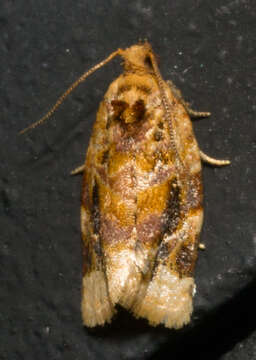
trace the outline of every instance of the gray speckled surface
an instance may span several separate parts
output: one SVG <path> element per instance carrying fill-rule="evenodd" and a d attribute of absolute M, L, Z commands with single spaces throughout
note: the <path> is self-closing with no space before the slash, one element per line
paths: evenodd
<path fill-rule="evenodd" d="M 256 144 L 255 121 L 255 24 L 256 6 L 253 0 L 212 1 L 208 0 L 153 1 L 79 0 L 75 2 L 70 0 L 37 2 L 36 1 L 2 1 L 0 5 L 0 62 L 1 76 L 0 95 L 1 117 L 0 125 L 1 143 L 0 179 L 1 183 L 0 300 L 0 359 L 89 359 L 161 359 L 165 350 L 173 358 L 196 355 L 200 359 L 254 359 L 255 315 L 252 310 L 256 300 L 255 283 L 256 238 L 255 157 Z M 81 178 L 68 176 L 71 170 L 82 163 L 98 105 L 108 85 L 122 71 L 117 60 L 97 72 L 75 91 L 48 123 L 20 138 L 17 133 L 45 113 L 63 91 L 84 71 L 104 58 L 118 47 L 126 47 L 137 42 L 139 38 L 147 38 L 160 58 L 160 67 L 163 77 L 172 79 L 195 108 L 212 112 L 211 118 L 195 122 L 194 127 L 200 147 L 211 156 L 232 159 L 232 166 L 221 169 L 204 167 L 205 219 L 201 240 L 206 246 L 206 251 L 200 252 L 196 272 L 197 291 L 193 319 L 190 325 L 180 331 L 149 327 L 146 322 L 133 319 L 127 312 L 121 311 L 110 327 L 88 331 L 82 327 L 80 315 L 80 295 L 81 263 L 79 217 Z"/>

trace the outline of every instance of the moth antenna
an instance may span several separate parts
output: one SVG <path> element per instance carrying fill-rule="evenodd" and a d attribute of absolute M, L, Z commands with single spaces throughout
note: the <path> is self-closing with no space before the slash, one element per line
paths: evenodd
<path fill-rule="evenodd" d="M 173 124 L 173 120 L 172 118 L 170 104 L 166 95 L 165 90 L 164 82 L 157 64 L 156 58 L 152 52 L 150 52 L 149 55 L 152 65 L 157 81 L 161 96 L 163 105 L 165 110 L 166 119 L 167 121 L 169 126 L 170 136 L 171 145 L 176 154 L 176 157 L 179 161 L 181 164 L 181 160 L 177 150 L 175 139 L 175 132 Z"/>
<path fill-rule="evenodd" d="M 43 117 L 36 122 L 30 125 L 24 129 L 19 132 L 19 134 L 23 134 L 28 131 L 28 130 L 33 129 L 39 125 L 40 125 L 50 117 L 63 102 L 68 95 L 81 83 L 89 76 L 97 70 L 102 67 L 109 62 L 116 56 L 121 54 L 122 49 L 119 49 L 114 52 L 110 54 L 107 58 L 102 61 L 94 66 L 77 79 L 64 93 L 60 96 L 55 104 Z"/>

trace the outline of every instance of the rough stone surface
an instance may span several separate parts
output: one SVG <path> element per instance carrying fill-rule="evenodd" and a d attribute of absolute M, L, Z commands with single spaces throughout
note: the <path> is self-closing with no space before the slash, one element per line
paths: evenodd
<path fill-rule="evenodd" d="M 253 0 L 199 0 L 159 1 L 79 0 L 5 1 L 0 3 L 0 64 L 1 74 L 0 95 L 1 117 L 0 125 L 1 147 L 0 180 L 1 184 L 0 221 L 0 327 L 1 331 L 0 360 L 33 359 L 91 359 L 162 359 L 165 352 L 173 359 L 196 355 L 198 359 L 244 360 L 255 359 L 256 243 L 255 155 L 256 145 L 255 120 L 255 27 L 256 5 Z M 18 131 L 35 121 L 49 109 L 56 99 L 81 73 L 100 61 L 118 47 L 126 47 L 137 42 L 139 38 L 147 38 L 160 58 L 160 66 L 163 77 L 172 79 L 195 108 L 212 112 L 211 118 L 195 122 L 194 127 L 201 149 L 212 156 L 231 159 L 233 165 L 221 169 L 204 166 L 205 220 L 201 240 L 207 248 L 200 253 L 196 271 L 197 290 L 193 320 L 190 325 L 180 331 L 149 327 L 145 321 L 135 319 L 122 310 L 112 324 L 102 329 L 88 330 L 82 327 L 80 312 L 81 263 L 79 222 L 81 178 L 69 176 L 69 172 L 83 162 L 93 121 L 100 101 L 109 84 L 119 73 L 121 69 L 117 60 L 97 72 L 75 91 L 48 123 L 23 136 L 18 136 Z"/>

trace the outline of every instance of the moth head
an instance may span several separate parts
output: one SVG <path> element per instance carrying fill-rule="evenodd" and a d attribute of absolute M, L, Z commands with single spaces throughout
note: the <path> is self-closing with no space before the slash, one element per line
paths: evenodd
<path fill-rule="evenodd" d="M 140 70 L 148 72 L 152 72 L 153 69 L 151 61 L 151 56 L 153 52 L 151 46 L 148 42 L 143 42 L 145 43 L 140 43 L 136 45 L 134 45 L 126 49 L 121 51 L 120 55 L 124 58 L 124 66 L 125 70 L 129 71 L 132 70 Z"/>

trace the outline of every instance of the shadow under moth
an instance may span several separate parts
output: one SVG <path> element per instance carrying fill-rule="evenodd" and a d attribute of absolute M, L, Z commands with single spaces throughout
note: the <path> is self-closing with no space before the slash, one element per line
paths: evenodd
<path fill-rule="evenodd" d="M 193 131 L 190 117 L 207 117 L 210 113 L 193 111 L 183 99 L 180 92 L 171 81 L 164 81 L 160 73 L 155 55 L 149 43 L 143 42 L 125 49 L 119 49 L 85 73 L 63 94 L 49 112 L 41 119 L 21 132 L 23 132 L 40 124 L 50 116 L 76 86 L 82 82 L 91 74 L 118 55 L 123 59 L 124 72 L 111 83 L 99 107 L 84 165 L 76 169 L 73 173 L 83 172 L 83 180 L 81 214 L 81 223 L 83 255 L 82 302 L 81 306 L 83 322 L 87 327 L 92 327 L 110 322 L 115 312 L 115 305 L 118 304 L 132 312 L 135 316 L 145 318 L 154 326 L 161 324 L 169 328 L 180 328 L 190 321 L 193 306 L 192 299 L 195 289 L 193 274 L 199 243 L 199 235 L 203 219 L 201 165 L 201 159 L 213 165 L 228 165 L 229 161 L 210 158 L 199 149 Z"/>

